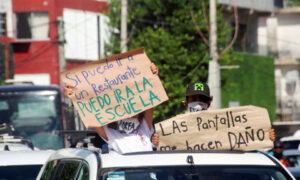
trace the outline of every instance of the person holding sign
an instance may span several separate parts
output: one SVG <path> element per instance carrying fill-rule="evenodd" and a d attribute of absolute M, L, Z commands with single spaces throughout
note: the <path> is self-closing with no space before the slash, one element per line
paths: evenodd
<path fill-rule="evenodd" d="M 207 110 L 210 106 L 211 103 L 214 97 L 210 95 L 210 90 L 209 86 L 205 83 L 203 82 L 197 81 L 191 83 L 187 86 L 186 93 L 186 101 L 182 102 L 187 109 L 186 113 L 201 111 Z M 158 146 L 159 144 L 159 137 L 158 133 L 154 133 L 152 137 L 152 141 L 153 145 Z M 270 140 L 275 141 L 276 137 L 274 129 L 269 130 L 269 136 Z"/>
<path fill-rule="evenodd" d="M 94 128 L 99 135 L 100 135 L 103 140 L 107 142 L 109 148 L 121 154 L 126 153 L 132 152 L 147 151 L 152 151 L 153 147 L 151 141 L 151 137 L 154 132 L 153 124 L 153 107 L 140 113 L 132 117 L 113 122 L 104 126 Z M 70 86 L 66 85 L 65 88 L 65 93 L 67 97 L 72 96 L 74 92 Z M 150 67 L 151 71 L 154 75 L 158 75 L 158 69 L 156 65 L 152 63 Z"/>

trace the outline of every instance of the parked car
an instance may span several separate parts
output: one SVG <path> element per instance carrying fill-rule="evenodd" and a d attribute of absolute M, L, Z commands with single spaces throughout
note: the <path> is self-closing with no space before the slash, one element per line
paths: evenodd
<path fill-rule="evenodd" d="M 300 169 L 298 168 L 288 168 L 288 169 L 295 178 L 296 180 L 300 180 Z"/>
<path fill-rule="evenodd" d="M 277 160 L 273 157 L 263 152 L 245 152 L 223 151 L 180 151 L 158 152 L 146 152 L 132 153 L 120 155 L 114 152 L 103 154 L 96 151 L 85 149 L 61 149 L 51 155 L 47 163 L 43 165 L 37 179 L 45 180 L 54 179 L 99 180 L 155 180 L 242 180 L 290 180 L 294 179 L 290 172 Z"/>
<path fill-rule="evenodd" d="M 292 136 L 288 136 L 280 138 L 280 140 L 283 144 L 283 148 L 286 150 L 291 149 L 299 149 L 300 147 L 300 130 L 297 130 Z"/>
<path fill-rule="evenodd" d="M 288 163 L 288 167 L 287 167 L 288 169 L 293 175 L 297 180 L 300 180 L 300 151 L 298 150 L 287 150 L 283 151 L 283 157 Z"/>
<path fill-rule="evenodd" d="M 42 166 L 46 162 L 49 157 L 54 151 L 50 150 L 37 151 L 31 150 L 21 150 L 19 151 L 0 151 L 0 179 L 3 180 L 17 180 L 21 179 L 28 180 L 35 180 Z"/>

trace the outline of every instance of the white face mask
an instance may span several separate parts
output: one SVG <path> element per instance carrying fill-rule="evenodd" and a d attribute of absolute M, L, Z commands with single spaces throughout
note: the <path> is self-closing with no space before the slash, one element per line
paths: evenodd
<path fill-rule="evenodd" d="M 118 121 L 118 129 L 120 132 L 128 134 L 132 132 L 138 128 L 140 124 L 139 120 L 136 118 L 129 118 L 122 120 Z"/>
<path fill-rule="evenodd" d="M 208 109 L 208 104 L 198 101 L 194 102 L 188 104 L 188 111 L 190 112 L 194 112 L 206 110 Z"/>

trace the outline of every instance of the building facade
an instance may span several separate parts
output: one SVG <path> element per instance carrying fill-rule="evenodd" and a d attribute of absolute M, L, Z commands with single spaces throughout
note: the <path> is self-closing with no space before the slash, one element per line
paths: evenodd
<path fill-rule="evenodd" d="M 0 25 L 0 36 L 8 38 L 0 38 L 0 42 L 6 40 L 13 47 L 14 79 L 19 80 L 30 80 L 37 84 L 60 84 L 60 72 L 69 69 L 87 62 L 94 61 L 104 57 L 104 43 L 109 41 L 110 30 L 107 24 L 109 19 L 103 14 L 108 11 L 107 1 L 93 0 L 27 0 L 26 2 L 17 0 L 0 0 L 0 16 L 4 20 L 5 25 Z"/>
<path fill-rule="evenodd" d="M 275 123 L 279 122 L 292 122 L 293 125 L 300 121 L 300 61 L 300 54 L 299 50 L 300 44 L 300 22 L 299 18 L 300 14 L 300 8 L 284 8 L 284 1 L 268 0 L 263 1 L 257 0 L 240 0 L 236 1 L 232 0 L 219 0 L 219 3 L 226 5 L 229 7 L 235 5 L 238 7 L 239 25 L 239 36 L 235 45 L 235 49 L 242 52 L 267 56 L 271 56 L 275 58 L 275 76 L 274 78 L 276 86 L 276 114 L 277 118 Z M 228 18 L 227 20 L 233 24 L 234 22 L 230 8 L 227 8 Z"/>

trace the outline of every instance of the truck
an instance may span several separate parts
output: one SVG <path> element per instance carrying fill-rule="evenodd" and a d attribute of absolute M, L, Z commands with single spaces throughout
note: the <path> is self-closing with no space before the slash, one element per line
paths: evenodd
<path fill-rule="evenodd" d="M 30 140 L 32 142 L 33 146 L 39 149 L 59 149 L 64 147 L 64 140 L 63 135 L 57 132 L 64 129 L 63 116 L 61 89 L 57 86 L 53 85 L 49 86 L 42 86 L 23 84 L 25 85 L 8 85 L 0 86 L 0 124 L 5 124 L 10 130 L 10 135 Z"/>
<path fill-rule="evenodd" d="M 16 141 L 16 139 L 26 142 L 32 143 L 33 147 L 37 149 L 44 150 L 50 149 L 54 150 L 67 147 L 76 147 L 79 143 L 83 146 L 90 144 L 100 148 L 105 143 L 95 131 L 85 128 L 77 112 L 73 107 L 71 100 L 64 96 L 63 87 L 55 85 L 35 85 L 31 83 L 22 83 L 13 83 L 6 85 L 0 86 L 0 126 L 5 127 L 2 133 L 0 132 L 0 142 Z M 10 136 L 9 138 L 1 138 L 1 137 Z"/>

